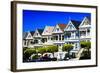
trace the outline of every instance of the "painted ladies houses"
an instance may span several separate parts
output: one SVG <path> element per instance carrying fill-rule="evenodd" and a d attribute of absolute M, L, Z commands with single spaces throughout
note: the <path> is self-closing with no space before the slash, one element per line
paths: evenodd
<path fill-rule="evenodd" d="M 88 17 L 84 17 L 84 18 L 79 27 L 80 35 L 80 40 L 83 41 L 91 41 L 91 35 L 90 37 L 91 31 L 91 25 L 90 21 Z"/>
<path fill-rule="evenodd" d="M 23 47 L 32 47 L 33 45 L 34 38 L 33 37 L 34 31 L 29 31 L 31 32 L 27 31 L 29 32 L 24 32 L 23 35 Z"/>
<path fill-rule="evenodd" d="M 62 51 L 62 47 L 64 43 L 64 28 L 67 26 L 64 24 L 57 24 L 54 28 L 52 32 L 53 42 L 53 44 L 57 45 L 59 47 L 58 51 Z"/>
<path fill-rule="evenodd" d="M 37 47 L 42 46 L 42 35 L 43 29 L 37 29 L 34 33 L 33 37 L 34 39 L 34 47 Z"/>
<path fill-rule="evenodd" d="M 79 51 L 80 47 L 79 33 L 79 28 L 78 28 L 81 22 L 80 21 L 70 20 L 68 23 L 68 24 L 64 30 L 64 40 L 66 44 L 72 44 L 73 46 L 73 50 L 72 48 L 71 53 L 77 53 Z"/>
<path fill-rule="evenodd" d="M 52 32 L 54 28 L 53 26 L 45 26 L 44 30 L 42 34 L 42 39 L 43 45 L 52 45 L 53 44 L 52 39 Z"/>

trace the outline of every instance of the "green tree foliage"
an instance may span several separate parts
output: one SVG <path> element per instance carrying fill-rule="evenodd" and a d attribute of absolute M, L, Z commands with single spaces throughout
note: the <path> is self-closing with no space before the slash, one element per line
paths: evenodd
<path fill-rule="evenodd" d="M 80 59 L 90 59 L 91 57 L 91 50 L 90 52 L 91 46 L 91 42 L 87 41 L 81 41 L 80 45 L 81 43 L 81 48 L 84 48 L 84 50 L 81 55 Z"/>
<path fill-rule="evenodd" d="M 38 55 L 34 55 L 33 57 L 32 55 L 32 59 L 38 59 L 40 57 Z"/>
<path fill-rule="evenodd" d="M 50 53 L 57 52 L 58 51 L 58 47 L 54 45 L 49 45 L 51 46 L 41 47 L 37 49 L 39 53 L 43 54 L 44 53 L 49 52 Z"/>
<path fill-rule="evenodd" d="M 87 41 L 82 41 L 81 44 L 81 48 L 84 48 L 89 54 L 89 51 L 91 47 L 91 42 Z"/>
<path fill-rule="evenodd" d="M 47 52 L 53 53 L 58 51 L 58 47 L 56 45 L 52 45 L 47 47 Z"/>
<path fill-rule="evenodd" d="M 61 50 L 66 51 L 68 52 L 73 49 L 73 45 L 69 44 L 64 44 L 63 49 Z"/>
<path fill-rule="evenodd" d="M 44 47 L 39 47 L 41 48 L 37 48 L 38 52 L 42 54 L 46 52 L 46 48 Z"/>
<path fill-rule="evenodd" d="M 84 41 L 81 41 L 80 44 L 81 44 L 81 48 L 85 48 L 90 49 L 91 47 L 91 42 L 87 41 L 88 42 Z"/>
<path fill-rule="evenodd" d="M 24 51 L 24 56 L 25 58 L 29 58 L 33 53 L 36 53 L 36 50 L 34 48 L 30 49 L 29 48 Z"/>

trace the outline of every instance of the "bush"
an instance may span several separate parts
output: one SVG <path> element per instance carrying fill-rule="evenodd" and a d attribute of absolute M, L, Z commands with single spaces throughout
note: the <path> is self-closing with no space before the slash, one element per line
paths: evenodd
<path fill-rule="evenodd" d="M 47 52 L 52 53 L 57 52 L 58 51 L 58 47 L 54 45 L 49 46 L 47 48 Z"/>
<path fill-rule="evenodd" d="M 64 44 L 63 49 L 61 50 L 66 51 L 68 52 L 73 49 L 73 45 L 69 44 Z"/>
<path fill-rule="evenodd" d="M 43 47 L 37 48 L 38 52 L 42 54 L 47 52 L 51 53 L 56 52 L 58 51 L 58 47 L 54 45 L 50 45 L 52 46 Z"/>
<path fill-rule="evenodd" d="M 84 59 L 91 59 L 91 52 L 89 51 L 90 52 L 87 51 L 83 51 L 80 58 L 81 60 Z"/>
<path fill-rule="evenodd" d="M 38 55 L 34 55 L 33 57 L 32 55 L 32 59 L 38 59 L 40 57 Z"/>
<path fill-rule="evenodd" d="M 81 43 L 81 47 L 85 49 L 84 50 L 81 55 L 80 59 L 90 59 L 91 57 L 91 51 L 89 50 L 91 47 L 91 42 L 87 41 L 86 43 L 86 41 L 82 41 Z"/>
<path fill-rule="evenodd" d="M 28 59 L 29 59 L 30 56 L 34 53 L 36 53 L 36 51 L 33 47 L 33 49 L 26 49 L 24 52 L 24 57 Z"/>
<path fill-rule="evenodd" d="M 90 49 L 91 47 L 91 42 L 87 41 L 88 42 L 84 41 L 81 41 L 80 44 L 81 44 L 81 48 L 85 48 Z"/>
<path fill-rule="evenodd" d="M 42 54 L 46 52 L 46 48 L 44 47 L 39 47 L 41 48 L 37 48 L 38 52 Z"/>

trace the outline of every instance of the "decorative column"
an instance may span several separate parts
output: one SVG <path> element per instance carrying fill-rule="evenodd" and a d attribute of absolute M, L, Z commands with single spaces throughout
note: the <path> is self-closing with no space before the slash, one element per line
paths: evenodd
<path fill-rule="evenodd" d="M 38 44 L 42 43 L 41 42 L 40 38 L 39 40 L 38 38 Z"/>
<path fill-rule="evenodd" d="M 86 30 L 86 38 L 87 36 L 87 28 Z"/>
<path fill-rule="evenodd" d="M 74 40 L 76 36 L 76 34 L 75 36 L 76 32 L 74 32 Z"/>
<path fill-rule="evenodd" d="M 59 33 L 58 35 L 58 42 L 59 40 Z"/>
<path fill-rule="evenodd" d="M 62 40 L 62 33 L 61 35 L 61 42 Z"/>

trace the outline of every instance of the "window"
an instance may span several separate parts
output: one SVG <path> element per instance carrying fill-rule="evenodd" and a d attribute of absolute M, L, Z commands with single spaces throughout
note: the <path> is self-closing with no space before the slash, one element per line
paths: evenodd
<path fill-rule="evenodd" d="M 56 40 L 58 40 L 58 36 L 55 36 Z"/>
<path fill-rule="evenodd" d="M 87 19 L 84 23 L 84 25 L 88 25 L 89 23 L 89 21 Z"/>
<path fill-rule="evenodd" d="M 64 36 L 62 36 L 62 40 L 64 40 Z"/>
<path fill-rule="evenodd" d="M 26 41 L 24 41 L 24 45 L 28 44 L 26 42 Z"/>
<path fill-rule="evenodd" d="M 90 31 L 90 29 L 87 29 L 88 34 Z"/>
<path fill-rule="evenodd" d="M 59 28 L 57 28 L 57 31 L 59 31 Z"/>
<path fill-rule="evenodd" d="M 76 46 L 77 49 L 77 42 L 75 46 Z"/>
<path fill-rule="evenodd" d="M 31 41 L 31 44 L 34 44 L 34 41 Z"/>
<path fill-rule="evenodd" d="M 31 36 L 32 35 L 28 35 L 29 39 Z"/>
<path fill-rule="evenodd" d="M 50 36 L 48 36 L 48 40 L 50 40 Z"/>
<path fill-rule="evenodd" d="M 38 33 L 35 34 L 38 36 Z"/>
<path fill-rule="evenodd" d="M 72 25 L 70 25 L 70 29 L 72 29 Z"/>
<path fill-rule="evenodd" d="M 61 35 L 59 35 L 59 40 L 61 40 Z"/>

